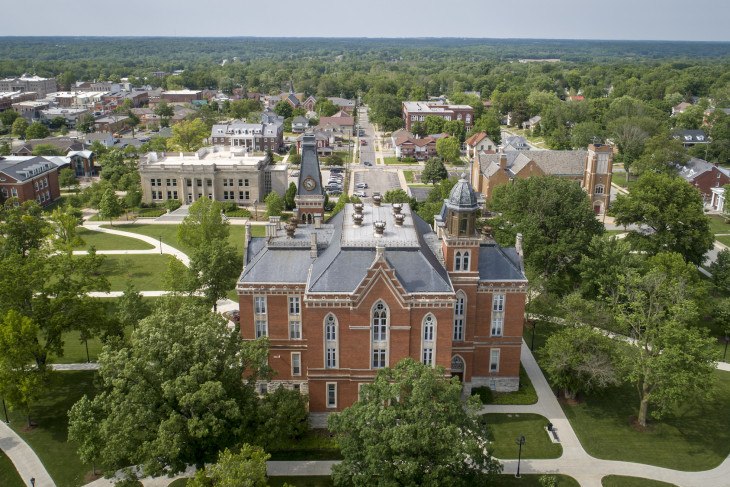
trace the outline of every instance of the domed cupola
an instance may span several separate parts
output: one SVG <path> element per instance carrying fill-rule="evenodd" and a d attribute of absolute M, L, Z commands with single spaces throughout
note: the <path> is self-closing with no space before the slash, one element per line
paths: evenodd
<path fill-rule="evenodd" d="M 444 201 L 444 205 L 447 212 L 447 231 L 450 236 L 457 237 L 471 237 L 475 232 L 475 228 L 476 212 L 480 209 L 475 191 L 471 185 L 466 179 L 466 175 L 462 174 L 460 179 L 452 189 L 448 199 Z"/>

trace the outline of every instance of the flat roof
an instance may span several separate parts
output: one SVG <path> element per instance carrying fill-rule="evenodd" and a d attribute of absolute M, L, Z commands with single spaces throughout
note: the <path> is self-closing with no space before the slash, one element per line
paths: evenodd
<path fill-rule="evenodd" d="M 218 166 L 242 166 L 257 167 L 261 165 L 265 165 L 265 155 L 259 156 L 254 156 L 242 151 L 232 151 L 225 147 L 214 147 L 204 147 L 194 153 L 168 152 L 163 156 L 159 156 L 156 152 L 147 154 L 147 163 L 141 167 L 149 167 L 154 166 L 165 167 L 169 165 L 184 166 L 208 166 L 214 164 Z M 269 164 L 268 167 L 273 170 L 287 170 L 287 164 Z"/>
<path fill-rule="evenodd" d="M 360 226 L 355 225 L 353 216 L 355 212 L 353 204 L 347 203 L 343 211 L 344 213 L 341 242 L 341 247 L 365 247 L 372 248 L 379 244 L 388 247 L 420 247 L 418 236 L 415 226 L 410 205 L 404 204 L 400 212 L 406 216 L 401 226 L 396 225 L 392 204 L 383 203 L 379 207 L 371 204 L 363 205 L 363 220 Z M 385 222 L 385 229 L 382 235 L 376 236 L 374 222 Z"/>

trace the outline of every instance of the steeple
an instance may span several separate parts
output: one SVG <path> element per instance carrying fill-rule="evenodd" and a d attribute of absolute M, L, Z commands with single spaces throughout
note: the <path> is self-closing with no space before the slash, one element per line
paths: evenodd
<path fill-rule="evenodd" d="M 297 195 L 295 196 L 297 220 L 302 223 L 313 223 L 316 216 L 324 217 L 324 189 L 322 185 L 322 180 L 316 145 L 316 140 L 314 134 L 304 134 L 302 143 L 300 171 L 298 181 Z"/>
<path fill-rule="evenodd" d="M 293 82 L 290 78 L 290 81 L 289 94 L 294 94 Z"/>

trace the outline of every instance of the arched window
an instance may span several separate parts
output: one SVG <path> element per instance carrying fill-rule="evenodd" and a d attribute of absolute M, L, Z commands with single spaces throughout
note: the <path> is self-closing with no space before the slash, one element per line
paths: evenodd
<path fill-rule="evenodd" d="M 305 224 L 306 224 L 307 219 L 307 215 L 306 214 L 302 214 L 302 223 Z"/>
<path fill-rule="evenodd" d="M 457 251 L 454 258 L 454 271 L 468 271 L 469 269 L 470 252 L 467 250 L 463 251 Z"/>
<path fill-rule="evenodd" d="M 379 342 L 380 341 L 386 341 L 388 314 L 388 310 L 383 302 L 377 302 L 373 309 L 372 321 L 373 331 L 373 341 Z"/>
<path fill-rule="evenodd" d="M 462 255 L 460 251 L 457 251 L 454 258 L 454 270 L 456 271 L 460 271 L 461 267 Z"/>
<path fill-rule="evenodd" d="M 468 251 L 464 251 L 462 258 L 462 270 L 464 271 L 468 271 L 469 269 L 469 264 L 470 252 Z"/>
<path fill-rule="evenodd" d="M 337 318 L 331 313 L 326 316 L 324 321 L 325 349 L 325 368 L 338 368 L 338 325 Z"/>
<path fill-rule="evenodd" d="M 454 311 L 453 341 L 463 341 L 464 337 L 465 309 L 466 296 L 460 291 L 456 294 L 456 301 Z"/>
<path fill-rule="evenodd" d="M 595 188 L 594 193 L 597 194 L 604 194 L 605 189 L 604 185 L 600 184 L 598 185 L 596 185 Z"/>
<path fill-rule="evenodd" d="M 434 365 L 435 349 L 436 345 L 435 336 L 437 322 L 433 314 L 429 313 L 424 318 L 422 324 L 422 362 L 426 365 Z"/>

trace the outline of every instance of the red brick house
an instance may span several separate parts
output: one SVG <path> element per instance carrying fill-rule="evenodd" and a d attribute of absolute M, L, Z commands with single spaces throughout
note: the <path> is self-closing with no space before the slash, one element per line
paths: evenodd
<path fill-rule="evenodd" d="M 406 130 L 411 131 L 414 123 L 417 122 L 423 123 L 427 116 L 436 116 L 442 118 L 447 121 L 459 120 L 464 122 L 466 128 L 466 132 L 470 132 L 473 124 L 473 108 L 468 105 L 446 105 L 439 102 L 408 101 L 402 103 L 402 115 L 405 122 L 405 126 Z"/>
<path fill-rule="evenodd" d="M 476 230 L 476 215 L 479 208 L 474 190 L 464 178 L 456 184 L 432 227 L 405 204 L 382 204 L 377 196 L 372 205 L 350 205 L 324 223 L 320 217 L 324 194 L 314 143 L 304 145 L 297 198 L 297 221 L 307 222 L 282 228 L 278 220 L 267 223 L 267 237 L 252 237 L 249 226 L 246 230 L 245 265 L 237 284 L 242 338 L 249 340 L 266 334 L 270 339 L 269 363 L 277 373 L 271 382 L 258 382 L 260 392 L 272 391 L 281 386 L 308 394 L 311 423 L 323 427 L 328 414 L 350 406 L 357 398 L 361 385 L 372 381 L 378 370 L 408 356 L 430 365 L 439 365 L 463 380 L 466 392 L 480 385 L 500 391 L 515 391 L 519 385 L 519 367 L 527 281 L 524 274 L 520 238 L 517 248 L 501 248 L 489 235 Z"/>
<path fill-rule="evenodd" d="M 691 158 L 686 165 L 678 167 L 679 175 L 689 183 L 699 189 L 706 204 L 712 197 L 712 188 L 721 188 L 725 185 L 730 183 L 730 170 L 712 163 L 696 158 Z"/>
<path fill-rule="evenodd" d="M 20 204 L 35 199 L 41 206 L 46 206 L 60 197 L 57 168 L 55 164 L 43 157 L 33 156 L 9 156 L 0 158 L 0 193 L 4 199 L 17 197 Z"/>

